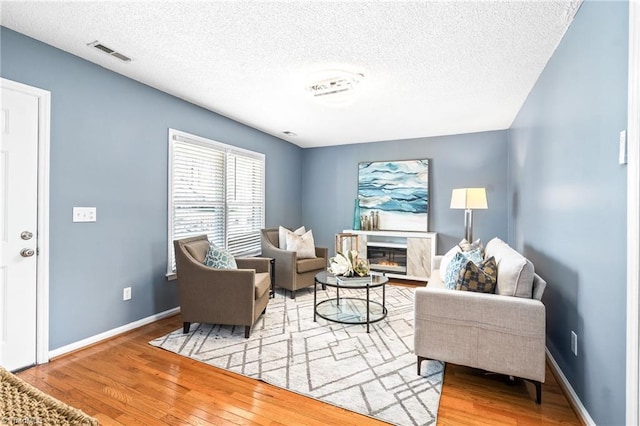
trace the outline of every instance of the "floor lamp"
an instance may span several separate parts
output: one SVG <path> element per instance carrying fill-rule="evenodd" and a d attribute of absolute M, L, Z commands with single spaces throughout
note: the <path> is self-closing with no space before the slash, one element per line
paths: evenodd
<path fill-rule="evenodd" d="M 488 209 L 485 188 L 459 188 L 454 190 L 453 188 L 450 208 L 455 209 L 465 209 L 465 238 L 469 243 L 473 242 L 473 209 Z"/>

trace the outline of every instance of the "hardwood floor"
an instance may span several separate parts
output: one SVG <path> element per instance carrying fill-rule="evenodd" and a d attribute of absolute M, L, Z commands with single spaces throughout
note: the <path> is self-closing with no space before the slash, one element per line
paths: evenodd
<path fill-rule="evenodd" d="M 148 341 L 182 327 L 179 316 L 173 316 L 84 349 L 56 358 L 49 363 L 31 368 L 17 375 L 24 380 L 68 404 L 78 408 L 95 417 L 104 425 L 381 425 L 385 423 L 250 379 L 209 366 L 149 345 Z M 438 425 L 580 425 L 579 421 L 559 387 L 551 371 L 547 368 L 547 381 L 543 386 L 542 405 L 535 405 L 533 385 L 519 381 L 512 385 L 505 383 L 504 378 L 461 366 L 447 365 L 438 417 Z"/>

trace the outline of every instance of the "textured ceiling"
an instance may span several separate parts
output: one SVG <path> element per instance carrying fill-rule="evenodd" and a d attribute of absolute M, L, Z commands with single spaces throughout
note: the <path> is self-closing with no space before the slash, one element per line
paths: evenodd
<path fill-rule="evenodd" d="M 1 1 L 0 8 L 2 25 L 156 88 L 303 147 L 322 146 L 476 132 L 508 128 L 566 30 L 581 2 L 577 1 L 306 1 L 90 1 L 68 2 Z M 365 75 L 352 91 L 344 95 L 315 97 L 305 88 L 317 80 L 332 75 L 326 70 L 343 70 Z M 134 60 L 126 64 L 86 45 L 96 40 Z M 283 131 L 295 132 L 294 136 L 283 135 Z"/>

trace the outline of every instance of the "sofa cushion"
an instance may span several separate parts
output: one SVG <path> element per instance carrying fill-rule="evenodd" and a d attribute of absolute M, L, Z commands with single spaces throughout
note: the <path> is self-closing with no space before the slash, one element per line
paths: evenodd
<path fill-rule="evenodd" d="M 513 296 L 527 298 L 532 298 L 532 293 L 534 274 L 534 267 L 532 263 L 522 255 L 516 251 L 503 241 L 498 238 L 494 238 L 485 246 L 485 257 L 494 257 L 498 268 L 498 275 L 495 293 L 500 295 Z"/>
<path fill-rule="evenodd" d="M 447 266 L 444 282 L 445 287 L 452 290 L 455 289 L 460 270 L 465 266 L 468 261 L 471 261 L 479 265 L 483 261 L 479 248 L 468 252 L 456 252 L 453 258 Z"/>
<path fill-rule="evenodd" d="M 308 258 L 315 258 L 315 245 L 312 230 L 310 230 L 302 235 L 298 235 L 294 233 L 288 233 L 286 236 L 286 250 L 296 252 L 296 257 L 301 259 Z"/>
<path fill-rule="evenodd" d="M 326 268 L 326 262 L 325 258 L 321 257 L 315 257 L 317 258 L 299 259 L 296 262 L 296 270 L 298 274 L 302 273 L 319 270 Z"/>
<path fill-rule="evenodd" d="M 206 266 L 217 269 L 237 269 L 237 265 L 235 259 L 231 253 L 224 249 L 220 249 L 213 244 L 210 244 L 207 253 L 203 262 Z"/>
<path fill-rule="evenodd" d="M 487 293 L 494 293 L 497 279 L 497 268 L 494 256 L 485 260 L 479 265 L 477 265 L 471 261 L 468 261 L 464 267 L 460 271 L 455 289 L 457 290 L 478 292 Z"/>
<path fill-rule="evenodd" d="M 306 233 L 306 230 L 304 226 L 302 226 L 297 229 L 293 231 L 290 230 L 282 226 L 279 226 L 278 233 L 278 238 L 279 243 L 278 248 L 285 250 L 286 250 L 286 238 L 287 234 L 292 233 L 296 234 L 297 235 L 302 235 Z"/>
<path fill-rule="evenodd" d="M 266 272 L 261 273 L 255 273 L 255 299 L 259 299 L 267 291 L 269 291 L 271 285 L 270 278 L 270 274 Z"/>

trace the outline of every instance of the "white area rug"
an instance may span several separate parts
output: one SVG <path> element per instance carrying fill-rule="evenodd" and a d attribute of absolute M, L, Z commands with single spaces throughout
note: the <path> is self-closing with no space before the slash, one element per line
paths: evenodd
<path fill-rule="evenodd" d="M 413 353 L 413 310 L 414 288 L 386 286 L 387 318 L 371 325 L 370 333 L 366 333 L 366 325 L 345 325 L 330 322 L 318 317 L 317 322 L 313 322 L 313 288 L 298 291 L 295 301 L 278 293 L 269 303 L 266 313 L 256 322 L 249 339 L 244 339 L 244 327 L 192 324 L 190 333 L 184 335 L 181 329 L 154 340 L 150 344 L 227 370 L 248 376 L 319 400 L 398 425 L 435 425 L 442 386 L 443 364 L 437 361 L 425 361 L 422 366 L 421 376 L 417 374 L 416 357 Z M 318 290 L 318 301 L 335 296 L 335 289 Z M 342 291 L 340 296 L 365 296 L 357 290 Z M 381 300 L 381 290 L 372 291 L 372 300 Z"/>

